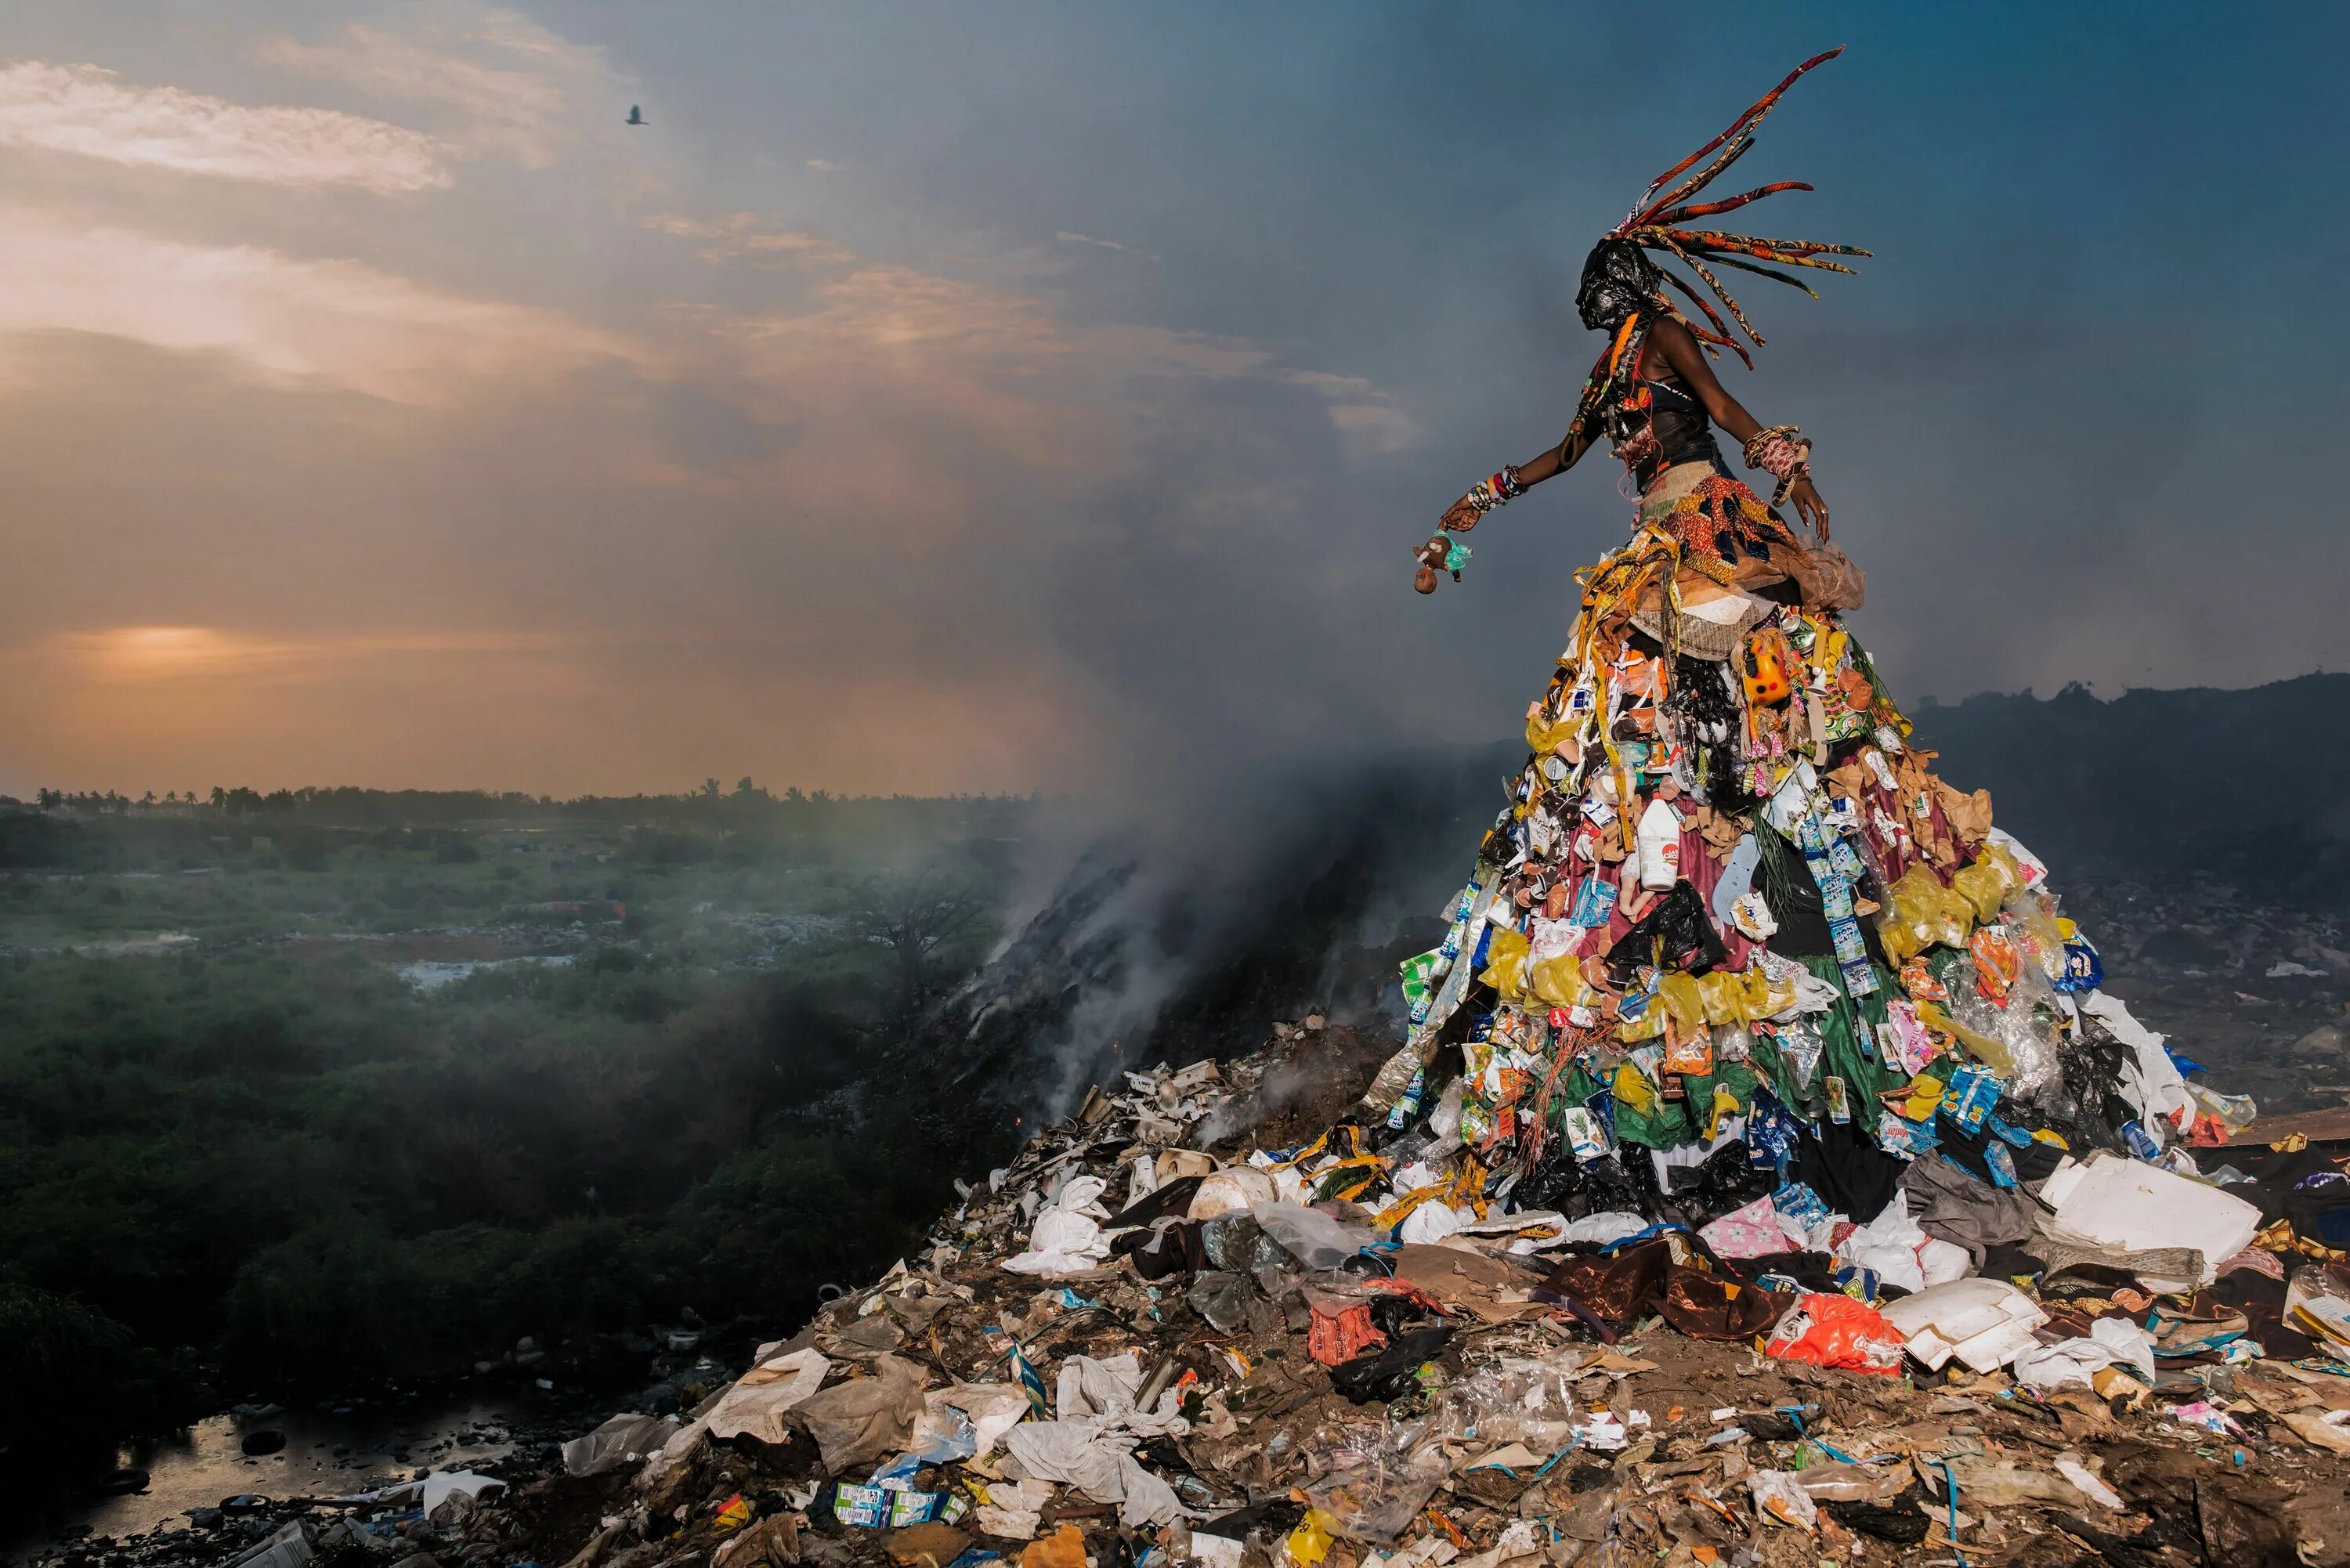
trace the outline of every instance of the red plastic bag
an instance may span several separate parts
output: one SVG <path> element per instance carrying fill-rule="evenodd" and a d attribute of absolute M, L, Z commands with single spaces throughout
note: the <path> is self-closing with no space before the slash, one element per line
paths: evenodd
<path fill-rule="evenodd" d="M 1905 1344 L 1899 1332 L 1876 1309 L 1843 1294 L 1804 1293 L 1774 1328 L 1762 1348 L 1773 1357 L 1855 1371 L 1897 1375 L 1902 1368 Z"/>

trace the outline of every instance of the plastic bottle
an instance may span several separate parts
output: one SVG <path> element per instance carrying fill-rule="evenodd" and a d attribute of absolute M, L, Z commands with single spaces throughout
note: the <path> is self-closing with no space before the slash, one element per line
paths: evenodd
<path fill-rule="evenodd" d="M 1671 805 L 1662 799 L 1652 799 L 1641 817 L 1637 836 L 1640 888 L 1659 891 L 1670 889 L 1680 877 L 1681 820 Z"/>

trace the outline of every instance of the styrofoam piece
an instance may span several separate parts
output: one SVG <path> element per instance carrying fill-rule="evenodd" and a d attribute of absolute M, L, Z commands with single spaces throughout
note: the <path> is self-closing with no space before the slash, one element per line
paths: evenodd
<path fill-rule="evenodd" d="M 1989 1372 L 2036 1344 L 2034 1330 L 2047 1319 L 2043 1310 L 2006 1281 L 1985 1278 L 1970 1278 L 1928 1288 L 1880 1308 L 1883 1314 L 1903 1336 L 1908 1352 L 1930 1370 L 1938 1370 L 1954 1356 L 1976 1373 Z"/>
<path fill-rule="evenodd" d="M 2204 1260 L 2202 1283 L 2214 1282 L 2219 1263 L 2249 1247 L 2261 1226 L 2258 1208 L 2223 1190 L 2110 1152 L 2099 1151 L 2084 1163 L 2065 1159 L 2043 1185 L 2042 1199 L 2054 1209 L 2054 1228 L 2063 1233 L 2128 1251 L 2186 1247 L 2200 1251 Z"/>

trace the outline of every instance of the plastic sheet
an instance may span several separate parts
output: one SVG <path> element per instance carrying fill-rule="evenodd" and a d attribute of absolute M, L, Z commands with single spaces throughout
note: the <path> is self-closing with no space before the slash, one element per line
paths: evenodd
<path fill-rule="evenodd" d="M 1442 1440 L 1459 1430 L 1449 1417 L 1430 1417 L 1393 1426 L 1357 1425 L 1325 1430 L 1308 1453 L 1304 1491 L 1332 1521 L 1331 1528 L 1341 1536 L 1382 1545 L 1392 1542 L 1410 1524 L 1451 1473 L 1451 1464 Z"/>
<path fill-rule="evenodd" d="M 1376 1227 L 1364 1220 L 1341 1219 L 1319 1208 L 1306 1208 L 1295 1205 L 1261 1203 L 1253 1205 L 1249 1212 L 1266 1235 L 1307 1271 L 1317 1272 L 1340 1269 L 1367 1250 L 1383 1245 L 1388 1238 Z"/>

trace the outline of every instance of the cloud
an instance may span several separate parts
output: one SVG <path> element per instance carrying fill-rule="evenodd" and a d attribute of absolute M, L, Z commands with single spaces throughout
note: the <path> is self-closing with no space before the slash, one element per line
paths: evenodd
<path fill-rule="evenodd" d="M 9 255 L 10 286 L 0 293 L 0 333 L 83 332 L 130 338 L 173 350 L 222 352 L 270 378 L 318 382 L 400 402 L 438 406 L 456 400 L 479 378 L 560 374 L 598 358 L 640 357 L 638 349 L 619 337 L 544 309 L 441 293 L 352 260 L 303 260 L 255 246 L 213 247 L 115 228 L 88 227 L 29 209 L 0 207 L 0 251 Z"/>
<path fill-rule="evenodd" d="M 1328 400 L 1330 421 L 1353 449 L 1383 454 L 1402 450 L 1420 440 L 1418 424 L 1394 404 L 1391 396 L 1367 379 L 1309 370 L 1291 370 L 1283 379 L 1313 390 Z"/>
<path fill-rule="evenodd" d="M 438 632 L 334 637 L 272 637 L 206 626 L 129 626 L 60 634 L 18 654 L 56 666 L 93 685 L 119 685 L 227 679 L 302 684 L 347 679 L 350 663 L 401 657 L 501 655 L 558 649 L 564 639 L 525 633 Z"/>
<path fill-rule="evenodd" d="M 813 171 L 823 173 L 847 172 L 847 165 L 842 162 L 824 158 L 811 158 L 805 161 L 805 166 Z"/>
<path fill-rule="evenodd" d="M 1392 452 L 1420 435 L 1388 394 L 1364 378 L 1280 368 L 1271 352 L 1249 341 L 1121 321 L 1069 326 L 1051 299 L 877 261 L 859 262 L 813 288 L 801 308 L 755 315 L 704 315 L 705 330 L 730 347 L 745 381 L 763 393 L 768 420 L 847 419 L 853 409 L 895 431 L 903 410 L 960 421 L 1000 441 L 1003 456 L 1066 472 L 1093 472 L 1127 441 L 1118 431 L 1118 401 L 1149 381 L 1263 381 L 1309 389 L 1325 402 L 1330 424 L 1354 448 Z"/>
<path fill-rule="evenodd" d="M 452 114 L 462 127 L 452 132 L 472 150 L 500 152 L 532 169 L 546 167 L 581 133 L 583 116 L 606 114 L 617 124 L 631 86 L 610 67 L 601 49 L 570 43 L 528 18 L 511 12 L 441 5 L 417 8 L 400 33 L 353 23 L 328 42 L 307 43 L 282 36 L 265 39 L 253 52 L 265 65 L 339 82 L 380 100 L 436 106 Z"/>
<path fill-rule="evenodd" d="M 93 65 L 57 65 L 26 60 L 0 70 L 0 145 L 75 154 L 133 167 L 293 186 L 355 186 L 387 195 L 447 187 L 452 182 L 445 163 L 453 150 L 432 137 L 390 123 L 321 109 L 244 106 L 169 87 L 143 88 L 123 85 L 115 73 Z"/>
<path fill-rule="evenodd" d="M 938 460 L 944 441 L 969 442 L 973 462 L 1066 477 L 1100 473 L 1122 462 L 1131 439 L 1121 427 L 1146 383 L 1226 379 L 1256 375 L 1271 363 L 1266 351 L 1244 342 L 1132 324 L 1069 325 L 1050 300 L 888 263 L 867 261 L 819 281 L 795 308 L 740 315 L 708 313 L 698 318 L 712 352 L 724 357 L 752 412 L 763 421 L 825 433 L 791 455 L 794 493 L 874 504 L 877 491 L 920 514 L 917 500 L 959 511 L 962 484 Z"/>
<path fill-rule="evenodd" d="M 706 220 L 676 214 L 664 214 L 640 219 L 639 226 L 683 238 L 705 239 L 713 242 L 696 252 L 697 258 L 714 264 L 740 263 L 769 269 L 837 265 L 855 261 L 853 252 L 807 232 L 768 226 L 760 214 L 739 211 Z"/>
<path fill-rule="evenodd" d="M 1125 254 L 1134 254 L 1144 260 L 1159 261 L 1159 256 L 1133 251 L 1130 247 L 1114 241 L 1065 230 L 1055 232 L 1055 239 L 1063 244 L 1089 245 Z"/>

